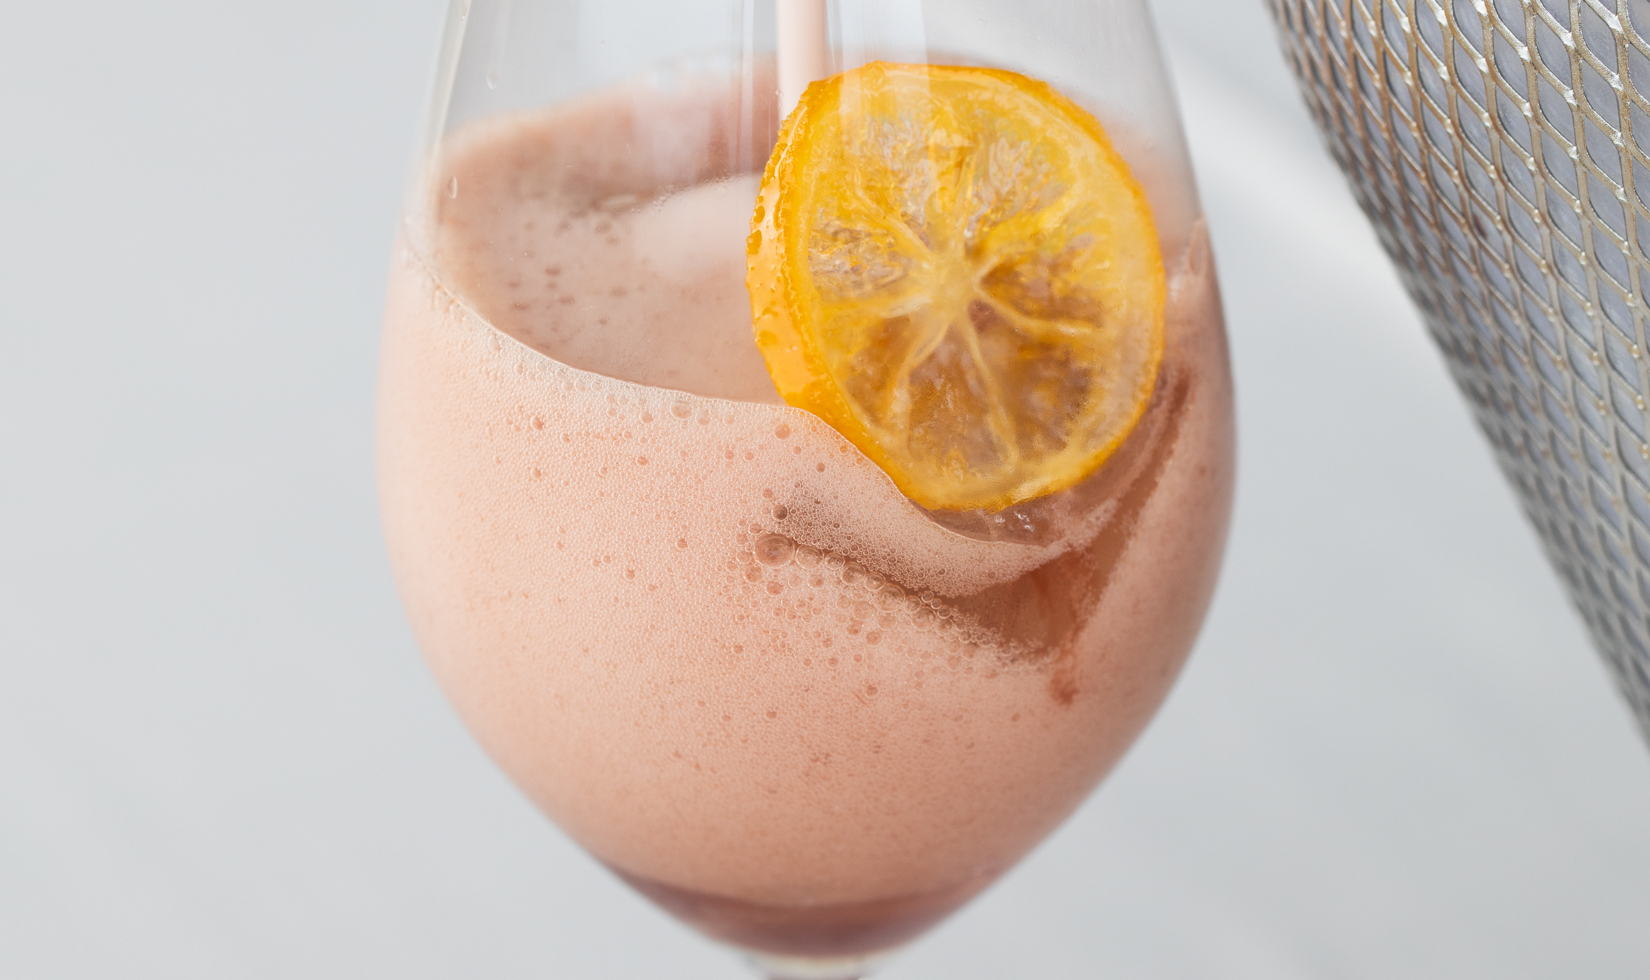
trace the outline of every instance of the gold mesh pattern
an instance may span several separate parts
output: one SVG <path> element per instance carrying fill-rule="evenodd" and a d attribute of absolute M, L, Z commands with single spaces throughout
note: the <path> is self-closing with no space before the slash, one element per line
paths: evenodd
<path fill-rule="evenodd" d="M 1647 419 L 1646 333 L 1650 299 L 1650 0 L 1267 0 L 1310 110 L 1417 305 L 1546 548 L 1646 734 L 1650 736 L 1650 423 Z"/>

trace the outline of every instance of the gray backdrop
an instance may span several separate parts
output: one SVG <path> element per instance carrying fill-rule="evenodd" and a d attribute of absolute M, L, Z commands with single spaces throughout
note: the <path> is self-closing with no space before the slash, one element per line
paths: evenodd
<path fill-rule="evenodd" d="M 438 42 L 440 0 L 11 3 L 0 21 L 0 918 L 0 978 L 736 978 L 738 964 L 628 893 L 538 816 L 472 745 L 424 672 L 393 594 L 377 528 L 370 458 L 377 320 L 397 205 Z M 1182 98 L 1222 272 L 1239 386 L 1242 482 L 1224 583 L 1194 661 L 1164 712 L 1106 787 L 1022 867 L 887 970 L 887 980 L 1122 978 L 1624 977 L 1650 974 L 1650 763 L 1377 247 L 1319 146 L 1285 74 L 1259 0 L 1159 0 L 1159 14 Z"/>

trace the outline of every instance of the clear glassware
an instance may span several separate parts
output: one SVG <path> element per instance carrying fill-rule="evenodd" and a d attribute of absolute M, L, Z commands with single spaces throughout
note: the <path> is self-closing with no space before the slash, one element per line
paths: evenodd
<path fill-rule="evenodd" d="M 744 950 L 774 980 L 853 978 L 979 893 L 1068 816 L 1116 763 L 1167 694 L 1201 626 L 1223 551 L 1233 480 L 1232 394 L 1218 291 L 1177 113 L 1143 0 L 670 0 L 454 0 L 389 288 L 380 391 L 380 483 L 387 538 L 402 595 L 430 668 L 490 755 L 559 826 L 640 892 L 710 936 Z M 826 362 L 784 362 L 795 278 L 857 286 L 845 309 L 879 329 L 860 353 L 900 350 L 889 416 L 853 397 L 862 376 L 830 374 L 858 414 L 804 410 L 825 382 L 780 396 L 775 381 Z M 922 489 L 977 478 L 976 451 L 1066 478 L 973 506 Z M 798 122 L 785 138 L 829 190 L 806 199 L 778 168 L 764 177 L 786 111 L 800 100 L 818 121 L 825 91 L 842 126 Z M 822 223 L 870 201 L 894 215 L 876 231 Z M 815 229 L 780 274 L 775 230 L 794 220 Z M 1123 204 L 1084 211 L 1101 188 Z M 1101 449 L 1099 421 L 1123 419 Z M 930 340 L 896 347 L 921 322 Z M 920 454 L 950 437 L 939 464 Z"/>

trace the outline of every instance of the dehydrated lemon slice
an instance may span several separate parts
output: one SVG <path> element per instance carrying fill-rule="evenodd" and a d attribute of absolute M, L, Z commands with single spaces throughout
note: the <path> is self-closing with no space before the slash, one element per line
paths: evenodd
<path fill-rule="evenodd" d="M 872 63 L 810 86 L 786 122 L 764 176 L 747 251 L 756 340 L 779 392 L 789 403 L 819 415 L 882 467 L 906 496 L 930 510 L 993 510 L 1074 485 L 1099 467 L 1130 433 L 1151 400 L 1163 351 L 1166 284 L 1155 226 L 1144 193 L 1096 119 L 1046 84 L 1011 72 L 980 68 Z"/>

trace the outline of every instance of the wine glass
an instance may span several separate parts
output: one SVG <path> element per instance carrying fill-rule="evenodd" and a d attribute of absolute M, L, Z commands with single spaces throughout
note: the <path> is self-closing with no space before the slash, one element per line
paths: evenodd
<path fill-rule="evenodd" d="M 1233 477 L 1232 394 L 1217 287 L 1179 123 L 1143 0 L 672 0 L 454 0 L 389 288 L 380 391 L 380 484 L 391 563 L 421 646 L 444 691 L 487 752 L 557 825 L 637 890 L 709 936 L 745 951 L 771 980 L 852 979 L 979 893 L 1061 823 L 1115 764 L 1165 697 L 1203 621 L 1224 545 Z"/>

